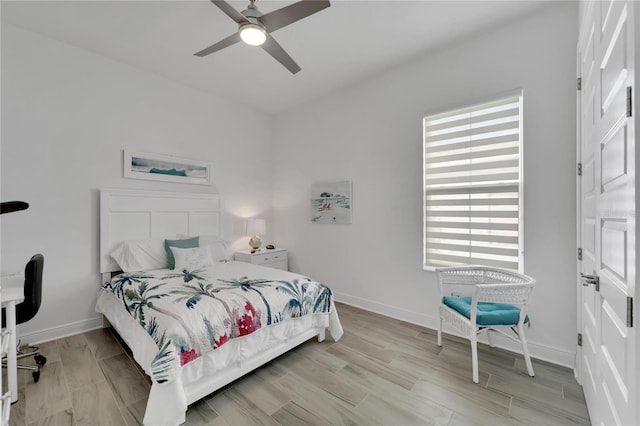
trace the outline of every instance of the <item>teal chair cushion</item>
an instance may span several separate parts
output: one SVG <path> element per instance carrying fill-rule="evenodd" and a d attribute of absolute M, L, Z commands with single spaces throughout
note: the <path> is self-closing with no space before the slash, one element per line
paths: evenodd
<path fill-rule="evenodd" d="M 518 323 L 520 314 L 519 308 L 509 304 L 490 303 L 484 302 L 478 302 L 476 317 L 476 324 L 481 326 L 504 325 L 514 325 Z M 470 319 L 472 297 L 443 296 L 443 303 L 467 318 Z M 529 319 L 527 315 L 524 322 L 527 323 Z"/>

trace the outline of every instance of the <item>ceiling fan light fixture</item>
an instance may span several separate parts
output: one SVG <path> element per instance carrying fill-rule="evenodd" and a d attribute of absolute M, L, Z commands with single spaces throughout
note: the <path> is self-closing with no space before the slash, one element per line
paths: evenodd
<path fill-rule="evenodd" d="M 263 44 L 266 40 L 266 30 L 259 25 L 251 23 L 247 23 L 249 24 L 242 25 L 240 29 L 240 36 L 243 41 L 247 44 L 254 46 L 259 46 Z"/>

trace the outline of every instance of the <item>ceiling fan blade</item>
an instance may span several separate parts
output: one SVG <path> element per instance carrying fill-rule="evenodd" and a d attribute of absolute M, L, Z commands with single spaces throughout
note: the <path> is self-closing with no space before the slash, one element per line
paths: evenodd
<path fill-rule="evenodd" d="M 203 57 L 229 46 L 241 41 L 240 34 L 238 33 L 234 33 L 226 38 L 198 52 L 193 55 Z"/>
<path fill-rule="evenodd" d="M 288 69 L 292 74 L 295 74 L 302 69 L 297 64 L 286 52 L 279 44 L 271 35 L 267 34 L 267 38 L 264 44 L 260 46 L 275 59 Z"/>
<path fill-rule="evenodd" d="M 243 15 L 230 5 L 223 0 L 209 0 L 219 8 L 227 15 L 237 23 L 239 24 L 244 23 L 248 21 L 244 15 Z"/>
<path fill-rule="evenodd" d="M 322 10 L 330 6 L 330 2 L 327 0 L 303 0 L 266 14 L 258 18 L 259 20 L 265 27 L 268 32 L 276 31 L 281 28 L 304 18 Z"/>

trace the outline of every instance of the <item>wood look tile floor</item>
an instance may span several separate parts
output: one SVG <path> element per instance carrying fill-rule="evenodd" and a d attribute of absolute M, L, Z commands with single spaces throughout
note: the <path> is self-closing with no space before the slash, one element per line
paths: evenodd
<path fill-rule="evenodd" d="M 479 345 L 480 383 L 475 385 L 471 379 L 470 347 L 467 341 L 446 335 L 443 346 L 438 348 L 434 331 L 338 303 L 338 312 L 346 333 L 339 342 L 327 341 L 320 343 L 313 339 L 237 381 L 191 405 L 187 414 L 186 425 L 299 425 L 303 424 L 414 425 L 555 425 L 590 424 L 582 391 L 569 369 L 534 360 L 535 379 L 528 377 L 522 356 L 502 350 Z M 42 344 L 41 351 L 49 359 L 38 383 L 34 383 L 29 372 L 19 371 L 19 401 L 12 405 L 10 424 L 18 426 L 53 425 L 141 425 L 151 382 L 108 329 L 101 329 Z"/>

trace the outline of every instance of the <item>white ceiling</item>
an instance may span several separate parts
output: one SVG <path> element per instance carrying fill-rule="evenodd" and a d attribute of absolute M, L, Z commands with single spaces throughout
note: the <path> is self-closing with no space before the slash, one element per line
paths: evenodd
<path fill-rule="evenodd" d="M 88 50 L 112 59 L 221 96 L 252 104 L 262 111 L 275 114 L 314 98 L 405 62 L 432 49 L 491 28 L 548 6 L 550 1 L 411 1 L 333 0 L 331 7 L 273 33 L 274 37 L 301 67 L 302 71 L 293 75 L 261 49 L 239 43 L 204 58 L 197 57 L 192 54 L 237 31 L 237 25 L 208 0 L 138 1 L 11 1 L 1 0 L 2 21 Z M 287 5 L 294 1 L 259 0 L 256 4 L 263 14 Z M 233 0 L 230 4 L 238 10 L 244 10 L 249 2 Z"/>

